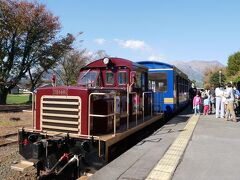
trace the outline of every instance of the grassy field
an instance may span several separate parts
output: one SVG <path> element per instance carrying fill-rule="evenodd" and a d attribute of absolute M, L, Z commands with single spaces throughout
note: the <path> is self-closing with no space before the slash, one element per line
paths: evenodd
<path fill-rule="evenodd" d="M 29 95 L 27 94 L 9 94 L 7 98 L 7 104 L 26 104 L 28 101 Z"/>

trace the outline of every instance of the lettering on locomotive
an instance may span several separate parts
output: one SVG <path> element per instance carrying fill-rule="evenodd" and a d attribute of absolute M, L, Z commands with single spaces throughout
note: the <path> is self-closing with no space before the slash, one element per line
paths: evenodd
<path fill-rule="evenodd" d="M 53 89 L 52 91 L 52 95 L 68 95 L 68 89 Z"/>

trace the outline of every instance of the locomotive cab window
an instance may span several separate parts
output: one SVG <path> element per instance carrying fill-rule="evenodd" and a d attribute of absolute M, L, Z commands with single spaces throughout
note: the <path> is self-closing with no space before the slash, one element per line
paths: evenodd
<path fill-rule="evenodd" d="M 114 83 L 114 73 L 110 71 L 108 72 L 106 72 L 106 76 L 105 83 L 108 85 L 113 85 Z"/>
<path fill-rule="evenodd" d="M 142 87 L 142 83 L 141 74 L 140 72 L 136 72 L 136 88 L 141 88 Z"/>
<path fill-rule="evenodd" d="M 78 82 L 79 85 L 88 86 L 96 86 L 99 75 L 99 71 L 94 70 L 90 70 L 90 69 L 86 71 L 82 71 L 80 74 Z"/>
<path fill-rule="evenodd" d="M 120 71 L 120 73 L 119 71 L 117 75 L 118 83 L 119 85 L 123 85 L 127 84 L 127 72 L 125 71 Z"/>

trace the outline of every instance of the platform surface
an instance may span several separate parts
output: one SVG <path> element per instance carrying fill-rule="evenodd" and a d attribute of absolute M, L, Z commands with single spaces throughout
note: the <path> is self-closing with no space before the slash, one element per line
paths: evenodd
<path fill-rule="evenodd" d="M 132 148 L 110 163 L 101 169 L 88 179 L 95 180 L 99 180 L 130 179 L 145 179 L 167 150 L 174 141 L 181 131 L 182 132 L 187 122 L 191 115 L 185 112 L 177 116 L 172 119 L 165 125 L 159 129 L 150 136 L 140 142 Z"/>
<path fill-rule="evenodd" d="M 184 180 L 188 179 L 195 180 L 235 180 L 240 179 L 240 122 L 234 123 L 236 122 L 226 121 L 220 118 L 216 119 L 214 115 L 203 116 L 201 115 L 191 140 L 188 145 L 183 158 L 181 162 L 174 173 L 173 180 Z"/>
<path fill-rule="evenodd" d="M 177 166 L 170 179 L 177 180 L 184 180 L 188 179 L 193 180 L 204 180 L 208 179 L 213 180 L 233 180 L 240 179 L 240 122 L 237 123 L 218 118 L 217 120 L 214 115 L 206 115 L 208 116 L 201 115 L 199 118 L 197 123 L 189 140 L 181 158 L 179 161 Z M 116 179 L 123 180 L 129 179 L 140 180 L 146 179 L 151 173 L 153 169 L 157 167 L 158 163 L 162 160 L 165 154 L 168 154 L 171 147 L 184 130 L 191 120 L 192 114 L 188 114 L 186 111 L 171 120 L 164 126 L 158 130 L 153 134 L 140 142 L 135 146 L 113 161 L 89 178 L 93 180 L 112 180 Z M 154 180 L 163 179 L 163 177 L 154 178 Z"/>

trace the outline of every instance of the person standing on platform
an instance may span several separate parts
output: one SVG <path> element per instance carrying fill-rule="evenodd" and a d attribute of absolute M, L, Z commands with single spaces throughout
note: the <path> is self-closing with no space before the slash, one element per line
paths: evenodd
<path fill-rule="evenodd" d="M 189 90 L 189 94 L 190 104 L 192 105 L 193 104 L 193 100 L 196 95 L 197 91 L 197 90 L 194 83 L 192 83 L 191 88 Z"/>
<path fill-rule="evenodd" d="M 193 100 L 193 107 L 195 116 L 197 114 L 201 115 L 200 114 L 200 110 L 201 98 L 201 94 L 202 93 L 198 92 L 197 93 Z"/>
<path fill-rule="evenodd" d="M 220 83 L 216 89 L 215 88 L 215 92 L 216 98 L 215 96 L 216 103 L 215 108 L 216 106 L 215 112 L 216 118 L 220 118 L 220 115 L 222 119 L 224 116 L 224 103 L 222 101 L 222 97 L 224 93 L 223 88 L 221 84 Z"/>
<path fill-rule="evenodd" d="M 215 107 L 215 89 L 213 85 L 212 84 L 210 91 L 209 92 L 210 106 L 209 111 L 210 113 L 214 113 Z"/>
<path fill-rule="evenodd" d="M 204 106 L 204 110 L 203 114 L 206 115 L 210 114 L 209 113 L 210 102 L 210 98 L 206 95 L 204 98 L 203 104 Z"/>
<path fill-rule="evenodd" d="M 227 107 L 227 102 L 228 104 L 227 98 L 228 96 L 227 93 L 228 95 L 227 91 L 228 85 L 226 84 L 224 89 L 223 90 L 222 102 L 224 107 L 224 118 L 225 116 L 225 115 Z M 222 119 L 222 116 L 221 117 Z"/>
<path fill-rule="evenodd" d="M 226 119 L 228 122 L 229 118 L 230 113 L 231 114 L 232 120 L 235 122 L 237 122 L 235 113 L 234 108 L 234 92 L 232 86 L 232 84 L 230 83 L 228 83 L 226 91 L 226 98 L 227 104 L 226 115 Z"/>
<path fill-rule="evenodd" d="M 226 101 L 225 95 L 227 86 L 224 87 L 222 84 L 221 88 L 222 92 L 222 99 L 220 107 L 220 118 L 225 118 L 226 106 L 227 102 Z"/>
<path fill-rule="evenodd" d="M 240 106 L 239 102 L 240 96 L 240 92 L 237 88 L 237 86 L 235 83 L 233 86 L 234 95 L 235 101 L 234 105 L 235 103 L 235 112 L 237 117 L 238 115 L 238 114 L 240 111 Z"/>

